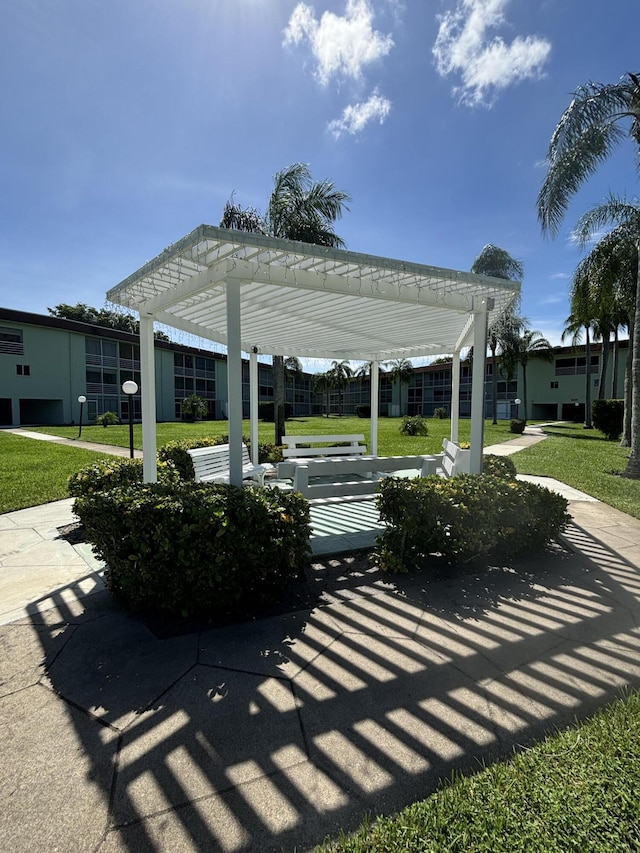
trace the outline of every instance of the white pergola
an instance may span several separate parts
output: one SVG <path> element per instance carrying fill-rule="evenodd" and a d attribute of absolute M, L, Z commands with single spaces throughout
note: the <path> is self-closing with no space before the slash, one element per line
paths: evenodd
<path fill-rule="evenodd" d="M 109 291 L 108 301 L 140 313 L 140 331 L 144 482 L 156 480 L 156 423 L 153 321 L 227 346 L 230 461 L 231 483 L 241 484 L 242 404 L 242 353 L 250 354 L 251 453 L 258 454 L 258 354 L 371 361 L 371 453 L 377 455 L 378 364 L 387 360 L 453 354 L 452 440 L 458 440 L 460 351 L 472 345 L 474 349 L 472 389 L 471 471 L 481 472 L 484 417 L 484 380 L 488 322 L 518 297 L 521 285 L 516 282 L 236 231 L 202 224 Z"/>

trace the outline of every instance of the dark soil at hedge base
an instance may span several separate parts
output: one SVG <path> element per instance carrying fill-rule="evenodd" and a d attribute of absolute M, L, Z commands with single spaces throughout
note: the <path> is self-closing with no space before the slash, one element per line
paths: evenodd
<path fill-rule="evenodd" d="M 565 562 L 571 552 L 558 542 L 536 554 L 516 561 L 508 566 L 497 566 L 479 560 L 453 568 L 435 556 L 430 569 L 406 575 L 384 572 L 374 563 L 371 550 L 320 558 L 312 558 L 305 571 L 305 577 L 291 584 L 280 593 L 276 601 L 266 601 L 263 608 L 228 618 L 204 619 L 170 619 L 155 613 L 135 612 L 134 617 L 140 619 L 157 638 L 169 638 L 215 627 L 222 627 L 310 609 L 315 607 L 385 592 L 395 593 L 402 597 L 420 597 L 426 607 L 441 600 L 455 600 L 456 614 L 470 616 L 503 599 L 525 594 L 535 582 L 544 582 L 545 575 L 557 583 Z M 76 523 L 59 528 L 60 537 L 74 544 L 88 542 L 83 526 Z"/>

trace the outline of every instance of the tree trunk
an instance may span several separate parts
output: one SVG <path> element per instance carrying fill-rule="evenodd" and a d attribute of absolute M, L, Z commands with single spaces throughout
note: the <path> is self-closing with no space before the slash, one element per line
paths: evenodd
<path fill-rule="evenodd" d="M 282 439 L 285 433 L 285 396 L 284 373 L 284 357 L 274 355 L 272 358 L 272 363 L 274 387 L 274 422 L 275 436 L 274 440 L 276 445 L 282 445 Z"/>
<path fill-rule="evenodd" d="M 622 447 L 631 447 L 631 411 L 632 389 L 632 361 L 633 355 L 634 323 L 631 319 L 628 326 L 629 336 L 629 341 L 624 380 L 624 404 L 623 433 L 620 445 Z"/>
<path fill-rule="evenodd" d="M 619 367 L 619 338 L 618 327 L 616 326 L 614 333 L 614 344 L 613 349 L 612 370 L 611 393 L 611 399 L 617 399 L 618 387 L 618 380 L 617 376 Z"/>
<path fill-rule="evenodd" d="M 584 429 L 593 429 L 592 420 L 592 411 L 591 376 L 591 352 L 589 326 L 586 324 L 585 358 L 586 362 L 585 369 L 586 374 L 585 387 L 585 414 Z"/>
<path fill-rule="evenodd" d="M 602 352 L 600 374 L 598 393 L 598 399 L 605 399 L 606 393 L 606 381 L 610 351 L 610 333 L 602 335 Z"/>
<path fill-rule="evenodd" d="M 623 475 L 629 478 L 640 479 L 640 263 L 639 264 L 636 285 L 636 294 L 633 336 L 633 346 L 631 378 L 631 451 L 628 463 Z M 637 244 L 638 257 L 640 262 L 640 239 Z"/>

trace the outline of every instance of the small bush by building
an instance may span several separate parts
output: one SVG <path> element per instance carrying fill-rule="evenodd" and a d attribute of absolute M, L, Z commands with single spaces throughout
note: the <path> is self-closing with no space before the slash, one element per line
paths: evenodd
<path fill-rule="evenodd" d="M 433 410 L 433 417 L 437 419 L 445 419 L 446 417 L 446 409 L 443 407 L 438 407 Z"/>
<path fill-rule="evenodd" d="M 403 416 L 400 427 L 400 431 L 401 435 L 416 436 L 420 435 L 424 436 L 428 435 L 428 426 L 426 421 L 420 414 L 412 416 Z"/>
<path fill-rule="evenodd" d="M 355 407 L 355 412 L 358 418 L 371 418 L 371 405 L 360 404 Z"/>
<path fill-rule="evenodd" d="M 615 440 L 619 439 L 623 431 L 624 417 L 624 400 L 610 399 L 595 399 L 592 404 L 592 417 L 593 425 L 599 430 L 604 433 L 607 439 L 611 440 Z"/>
<path fill-rule="evenodd" d="M 521 434 L 525 431 L 526 421 L 518 418 L 510 419 L 510 433 Z"/>
<path fill-rule="evenodd" d="M 97 425 L 101 425 L 106 428 L 110 425 L 115 425 L 120 423 L 119 419 L 116 413 L 112 411 L 107 411 L 95 417 L 95 422 Z"/>

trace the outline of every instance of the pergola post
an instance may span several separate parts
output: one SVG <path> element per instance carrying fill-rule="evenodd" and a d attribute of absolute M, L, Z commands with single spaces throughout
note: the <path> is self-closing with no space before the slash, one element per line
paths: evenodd
<path fill-rule="evenodd" d="M 378 456 L 378 410 L 379 388 L 379 365 L 377 359 L 371 361 L 370 370 L 371 407 L 370 426 L 370 451 L 371 455 Z"/>
<path fill-rule="evenodd" d="M 480 310 L 474 311 L 473 342 L 472 393 L 471 406 L 471 426 L 470 473 L 482 474 L 482 464 L 484 432 L 485 404 L 485 379 L 487 336 L 487 308 L 486 301 L 482 300 Z"/>
<path fill-rule="evenodd" d="M 143 482 L 152 483 L 157 481 L 157 471 L 156 412 L 155 376 L 154 335 L 154 321 L 152 315 L 141 313 L 139 324 L 140 346 L 141 382 L 142 432 L 143 454 Z M 132 398 L 128 405 L 133 405 Z"/>
<path fill-rule="evenodd" d="M 452 368 L 452 385 L 451 408 L 451 441 L 457 444 L 459 437 L 459 406 L 460 398 L 460 365 L 461 367 L 460 351 L 453 353 Z"/>
<path fill-rule="evenodd" d="M 229 472 L 231 485 L 242 486 L 242 361 L 241 338 L 241 280 L 233 278 L 228 278 L 226 284 L 227 357 L 228 392 L 229 408 L 228 416 L 229 422 Z"/>
<path fill-rule="evenodd" d="M 250 429 L 251 451 L 251 460 L 253 464 L 257 466 L 259 462 L 258 419 L 259 400 L 258 399 L 258 371 L 257 348 L 253 347 L 250 353 L 249 367 L 250 385 Z"/>

